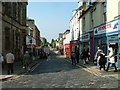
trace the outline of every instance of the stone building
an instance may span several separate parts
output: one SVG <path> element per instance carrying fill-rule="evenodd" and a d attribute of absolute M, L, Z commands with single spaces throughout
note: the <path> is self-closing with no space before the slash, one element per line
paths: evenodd
<path fill-rule="evenodd" d="M 20 55 L 24 53 L 26 44 L 25 42 L 26 36 L 26 28 L 27 30 L 26 23 L 26 14 L 27 4 L 29 3 L 25 2 L 0 2 L 0 6 L 2 10 L 1 9 L 0 16 L 0 24 L 2 28 L 0 28 L 0 52 L 2 52 L 5 56 L 6 54 L 9 50 L 13 52 L 15 55 L 17 61 L 18 59 L 20 56 Z"/>
<path fill-rule="evenodd" d="M 36 25 L 35 26 L 35 33 L 36 45 L 40 46 L 41 41 L 40 38 L 40 32 Z"/>
<path fill-rule="evenodd" d="M 41 42 L 40 41 L 40 32 L 36 25 L 35 26 L 35 22 L 34 19 L 28 19 L 27 22 L 27 26 L 30 27 L 33 33 L 32 38 L 33 38 L 35 42 L 34 41 L 34 45 L 39 45 L 39 47 Z"/>
<path fill-rule="evenodd" d="M 93 62 L 94 56 L 94 52 L 92 51 L 96 51 L 96 46 L 98 45 L 94 45 L 97 40 L 94 39 L 94 27 L 98 26 L 99 25 L 104 24 L 106 21 L 106 13 L 105 15 L 106 9 L 106 2 L 97 2 L 93 1 L 95 2 L 84 2 L 83 7 L 85 7 L 87 8 L 83 10 L 81 16 L 79 17 L 80 21 L 79 19 L 80 23 L 79 21 L 80 24 L 79 25 L 81 26 L 80 31 L 83 33 L 80 33 L 80 51 L 81 51 L 85 48 L 87 48 L 90 52 L 90 57 L 91 55 L 90 60 L 92 60 Z M 104 51 L 106 51 L 106 46 L 104 43 L 103 49 L 104 47 Z M 95 44 L 99 44 L 98 42 Z M 106 39 L 105 37 L 104 40 Z"/>

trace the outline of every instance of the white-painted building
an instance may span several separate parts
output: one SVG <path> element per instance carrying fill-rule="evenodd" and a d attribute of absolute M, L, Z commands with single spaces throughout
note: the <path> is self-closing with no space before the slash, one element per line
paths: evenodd
<path fill-rule="evenodd" d="M 68 54 L 68 50 L 70 50 L 70 47 L 67 46 L 70 46 L 70 40 L 71 42 L 70 37 L 70 30 L 66 30 L 63 34 L 63 38 L 64 36 L 63 40 L 64 52 L 64 56 L 65 54 L 67 58 L 68 56 L 67 57 Z"/>
<path fill-rule="evenodd" d="M 70 37 L 71 41 L 76 40 L 78 40 L 79 32 L 79 21 L 78 21 L 80 14 L 80 10 L 76 9 L 73 11 L 73 15 L 70 21 L 70 27 L 71 39 Z"/>
<path fill-rule="evenodd" d="M 70 30 L 66 30 L 64 33 L 64 36 L 63 45 L 70 43 L 71 39 L 70 41 Z"/>
<path fill-rule="evenodd" d="M 107 8 L 106 7 L 107 11 L 106 13 L 107 17 L 107 22 L 111 21 L 117 18 L 120 18 L 120 0 L 114 0 L 116 1 L 111 0 L 107 0 L 107 6 L 106 4 Z"/>

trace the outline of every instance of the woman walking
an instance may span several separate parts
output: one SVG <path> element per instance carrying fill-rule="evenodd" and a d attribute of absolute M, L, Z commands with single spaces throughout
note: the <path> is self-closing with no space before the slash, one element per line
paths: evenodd
<path fill-rule="evenodd" d="M 82 56 L 84 66 L 85 64 L 89 64 L 86 62 L 87 53 L 85 49 L 83 49 Z"/>
<path fill-rule="evenodd" d="M 112 64 L 114 66 L 115 70 L 114 72 L 117 72 L 117 68 L 115 62 L 115 58 L 114 53 L 112 48 L 108 49 L 110 50 L 110 52 L 108 56 L 104 56 L 107 57 L 109 59 L 108 64 L 106 71 L 108 71 L 110 64 Z"/>
<path fill-rule="evenodd" d="M 101 49 L 100 54 L 98 58 L 100 67 L 99 69 L 101 70 L 102 67 L 105 71 L 105 67 L 106 61 L 105 54 L 103 53 L 103 49 L 102 51 Z"/>

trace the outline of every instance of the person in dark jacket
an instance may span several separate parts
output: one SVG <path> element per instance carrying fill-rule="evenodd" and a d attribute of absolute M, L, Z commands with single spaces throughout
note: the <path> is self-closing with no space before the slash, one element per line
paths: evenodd
<path fill-rule="evenodd" d="M 101 50 L 100 53 L 99 57 L 98 57 L 100 68 L 99 67 L 100 71 L 102 67 L 105 71 L 105 65 L 107 61 L 106 62 L 105 53 L 104 55 L 103 50 Z"/>
<path fill-rule="evenodd" d="M 78 64 L 79 62 L 79 51 L 77 49 L 76 54 L 76 58 Z"/>
<path fill-rule="evenodd" d="M 86 60 L 87 54 L 87 53 L 85 49 L 83 49 L 82 56 L 83 60 L 83 64 L 88 64 Z"/>
<path fill-rule="evenodd" d="M 76 64 L 76 56 L 75 52 L 72 52 L 71 58 L 72 62 L 72 66 L 74 62 L 75 66 Z"/>
<path fill-rule="evenodd" d="M 89 62 L 90 59 L 90 55 L 89 48 L 88 47 L 86 52 L 87 54 L 87 58 Z"/>

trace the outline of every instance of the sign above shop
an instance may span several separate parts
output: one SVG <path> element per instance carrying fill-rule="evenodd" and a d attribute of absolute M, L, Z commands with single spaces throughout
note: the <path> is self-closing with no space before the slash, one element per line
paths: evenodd
<path fill-rule="evenodd" d="M 72 44 L 77 44 L 79 42 L 76 40 L 72 41 L 69 42 Z"/>
<path fill-rule="evenodd" d="M 118 20 L 114 20 L 108 23 L 102 25 L 98 27 L 94 28 L 94 35 L 104 34 L 107 33 L 114 32 L 119 30 L 118 26 L 120 25 L 120 19 Z"/>
<path fill-rule="evenodd" d="M 109 43 L 118 43 L 118 36 L 117 35 L 115 36 L 111 36 L 107 38 Z"/>
<path fill-rule="evenodd" d="M 85 34 L 84 33 L 80 39 L 80 41 L 86 41 L 90 39 L 90 34 L 88 33 Z"/>

